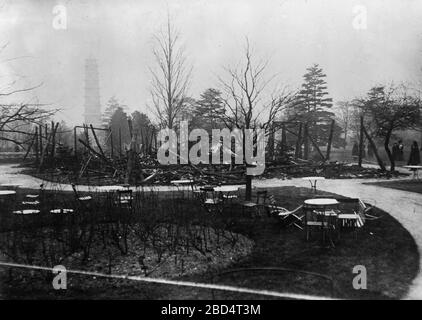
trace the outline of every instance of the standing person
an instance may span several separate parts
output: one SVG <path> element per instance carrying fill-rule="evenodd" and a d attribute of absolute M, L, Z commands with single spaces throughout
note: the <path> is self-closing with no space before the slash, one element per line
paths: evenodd
<path fill-rule="evenodd" d="M 404 161 L 404 147 L 401 139 L 400 141 L 399 139 L 398 144 L 398 159 L 396 160 L 400 161 Z"/>
<path fill-rule="evenodd" d="M 353 159 L 356 159 L 359 155 L 359 147 L 357 142 L 355 142 L 352 148 L 352 155 Z"/>
<path fill-rule="evenodd" d="M 420 151 L 418 145 L 416 141 L 413 141 L 411 148 L 408 164 L 409 165 L 419 165 L 420 163 Z"/>
<path fill-rule="evenodd" d="M 368 143 L 367 152 L 368 158 L 371 159 L 374 157 L 374 151 L 371 145 Z"/>
<path fill-rule="evenodd" d="M 397 161 L 399 157 L 399 146 L 397 142 L 394 142 L 393 146 L 392 147 L 392 154 L 394 161 Z"/>

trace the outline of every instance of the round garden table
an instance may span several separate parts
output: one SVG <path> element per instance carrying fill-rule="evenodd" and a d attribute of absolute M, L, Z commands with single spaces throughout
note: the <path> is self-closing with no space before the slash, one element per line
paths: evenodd
<path fill-rule="evenodd" d="M 309 206 L 321 207 L 324 208 L 328 206 L 338 205 L 339 203 L 336 199 L 328 198 L 317 198 L 313 199 L 308 199 L 304 201 L 305 204 Z"/>
<path fill-rule="evenodd" d="M 23 215 L 27 215 L 36 214 L 40 213 L 40 210 L 34 209 L 23 209 L 25 210 L 21 210 L 13 211 L 14 214 Z"/>
<path fill-rule="evenodd" d="M 178 191 L 177 193 L 183 197 L 184 195 L 184 191 L 189 191 L 189 186 L 193 193 L 194 186 L 193 188 L 194 180 L 188 179 L 182 179 L 180 180 L 174 180 L 170 181 L 170 183 L 176 186 Z M 189 198 L 189 194 L 188 192 L 188 196 Z"/>
<path fill-rule="evenodd" d="M 128 188 L 124 186 L 116 185 L 110 185 L 108 186 L 101 186 L 96 189 L 99 191 L 108 192 L 112 192 L 122 190 L 127 190 Z"/>
<path fill-rule="evenodd" d="M 422 169 L 422 166 L 418 165 L 407 165 L 403 167 L 406 168 L 413 172 L 413 179 L 419 179 L 419 176 L 418 171 Z"/>
<path fill-rule="evenodd" d="M 237 186 L 219 186 L 214 188 L 214 191 L 219 193 L 221 194 L 221 198 L 226 201 L 230 201 L 228 202 L 230 203 L 234 202 L 232 201 L 238 198 L 237 192 L 239 191 L 239 187 Z"/>
<path fill-rule="evenodd" d="M 313 176 L 309 176 L 311 177 L 304 177 L 301 179 L 305 180 L 309 180 L 309 181 L 311 185 L 311 189 L 316 193 L 317 187 L 317 181 L 324 180 L 325 180 L 325 177 Z"/>
<path fill-rule="evenodd" d="M 13 195 L 17 194 L 16 193 L 16 191 L 12 190 L 0 190 L 0 197 L 5 197 Z"/>
<path fill-rule="evenodd" d="M 72 209 L 54 209 L 50 210 L 50 213 L 55 214 L 65 214 L 72 213 L 75 211 Z"/>
<path fill-rule="evenodd" d="M 186 179 L 184 180 L 173 180 L 169 182 L 172 184 L 173 184 L 178 187 L 181 186 L 192 186 L 194 182 L 194 180 Z"/>
<path fill-rule="evenodd" d="M 216 192 L 236 192 L 240 189 L 239 188 L 238 186 L 217 186 L 219 187 L 215 187 L 214 190 Z"/>
<path fill-rule="evenodd" d="M 308 199 L 304 201 L 305 208 L 310 210 L 317 216 L 316 223 L 319 223 L 322 233 L 322 238 L 323 244 L 325 241 L 325 232 L 327 231 L 332 246 L 334 246 L 334 243 L 332 239 L 331 232 L 336 229 L 337 212 L 331 210 L 327 211 L 328 208 L 337 207 L 339 203 L 336 199 L 328 198 L 316 198 L 312 199 Z M 308 213 L 305 213 L 305 225 L 308 238 Z M 310 224 L 315 221 L 315 218 L 310 220 Z"/>

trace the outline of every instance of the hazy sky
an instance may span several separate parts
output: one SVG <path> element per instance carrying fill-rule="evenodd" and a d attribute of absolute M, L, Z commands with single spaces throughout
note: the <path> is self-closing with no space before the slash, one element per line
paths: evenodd
<path fill-rule="evenodd" d="M 60 116 L 71 123 L 82 122 L 83 107 L 84 61 L 89 56 L 97 57 L 99 65 L 102 108 L 113 94 L 134 110 L 145 112 L 149 96 L 150 67 L 155 67 L 152 52 L 152 37 L 165 23 L 168 12 L 180 32 L 190 61 L 194 67 L 190 95 L 196 99 L 205 88 L 218 86 L 217 76 L 223 73 L 223 66 L 237 62 L 241 57 L 244 40 L 248 36 L 256 57 L 270 60 L 268 75 L 279 74 L 277 81 L 295 88 L 301 84 L 301 77 L 312 63 L 319 63 L 327 75 L 328 89 L 335 101 L 352 98 L 365 93 L 372 85 L 394 81 L 419 82 L 422 77 L 422 0 L 343 0 L 286 0 L 282 1 L 210 0 L 143 0 L 131 1 L 127 0 L 13 1 L 0 0 L 0 44 L 10 43 L 0 54 L 0 89 L 6 92 L 9 81 L 16 81 L 14 88 L 44 84 L 29 94 L 13 96 L 15 102 L 28 101 L 46 103 L 64 109 Z M 67 12 L 67 29 L 53 29 L 53 7 L 63 5 Z M 367 29 L 357 29 L 353 27 L 356 5 L 365 6 L 367 14 Z"/>

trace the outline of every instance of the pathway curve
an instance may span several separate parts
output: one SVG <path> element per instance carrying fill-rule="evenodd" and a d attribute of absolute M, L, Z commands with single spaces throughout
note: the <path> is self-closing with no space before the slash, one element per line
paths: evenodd
<path fill-rule="evenodd" d="M 408 230 L 415 240 L 419 250 L 420 260 L 420 266 L 422 266 L 422 194 L 398 190 L 365 184 L 363 183 L 380 181 L 375 179 L 327 179 L 322 181 L 318 181 L 318 189 L 321 190 L 338 194 L 349 197 L 357 197 L 389 213 L 395 218 Z M 15 183 L 20 184 L 28 188 L 32 188 L 37 189 L 43 181 L 39 179 L 23 174 L 19 173 L 21 169 L 13 165 L 0 165 L 0 184 Z M 300 178 L 285 180 L 276 179 L 254 180 L 254 186 L 259 187 L 276 187 L 285 186 L 308 187 L 310 186 L 309 182 Z M 407 297 L 409 299 L 422 299 L 422 270 L 420 270 L 409 291 Z M 67 184 L 59 184 L 47 182 L 45 185 L 46 189 L 58 189 L 66 191 L 72 191 L 71 186 Z M 158 191 L 165 191 L 174 190 L 176 187 L 166 186 L 159 186 L 149 188 Z M 83 191 L 91 191 L 96 189 L 96 187 L 78 186 L 78 190 Z"/>
<path fill-rule="evenodd" d="M 422 194 L 381 187 L 373 185 L 363 184 L 369 182 L 375 182 L 380 180 L 370 179 L 329 179 L 322 181 L 318 181 L 318 189 L 350 197 L 360 198 L 366 202 L 376 206 L 382 210 L 387 212 L 400 222 L 410 233 L 415 240 L 418 247 L 420 259 L 420 266 L 422 266 Z M 308 181 L 301 179 L 283 180 L 271 179 L 258 181 L 254 184 L 258 187 L 295 186 L 309 187 L 310 185 Z M 419 270 L 418 276 L 414 279 L 407 296 L 408 299 L 422 299 L 422 270 Z"/>

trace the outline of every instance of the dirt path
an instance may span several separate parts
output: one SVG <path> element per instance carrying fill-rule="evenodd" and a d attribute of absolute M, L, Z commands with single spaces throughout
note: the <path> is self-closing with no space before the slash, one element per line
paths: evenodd
<path fill-rule="evenodd" d="M 375 179 L 328 179 L 323 181 L 318 181 L 318 189 L 343 195 L 349 197 L 357 197 L 389 213 L 395 218 L 410 232 L 418 246 L 420 257 L 420 267 L 422 264 L 422 194 L 415 193 L 364 184 L 365 183 L 379 181 Z M 28 188 L 38 189 L 43 180 L 19 173 L 20 169 L 13 165 L 0 165 L 0 184 L 15 183 L 20 184 Z M 309 181 L 298 178 L 297 179 L 285 180 L 276 179 L 254 180 L 254 186 L 259 187 L 275 187 L 286 186 L 309 187 Z M 407 297 L 409 299 L 422 299 L 422 271 L 418 275 L 414 280 Z M 45 184 L 45 189 L 57 189 L 67 191 L 72 190 L 70 185 L 63 185 L 47 182 Z M 166 191 L 173 190 L 176 188 L 169 186 L 159 186 L 151 188 L 157 191 Z M 83 191 L 91 191 L 96 189 L 96 187 L 78 186 L 78 190 Z"/>

